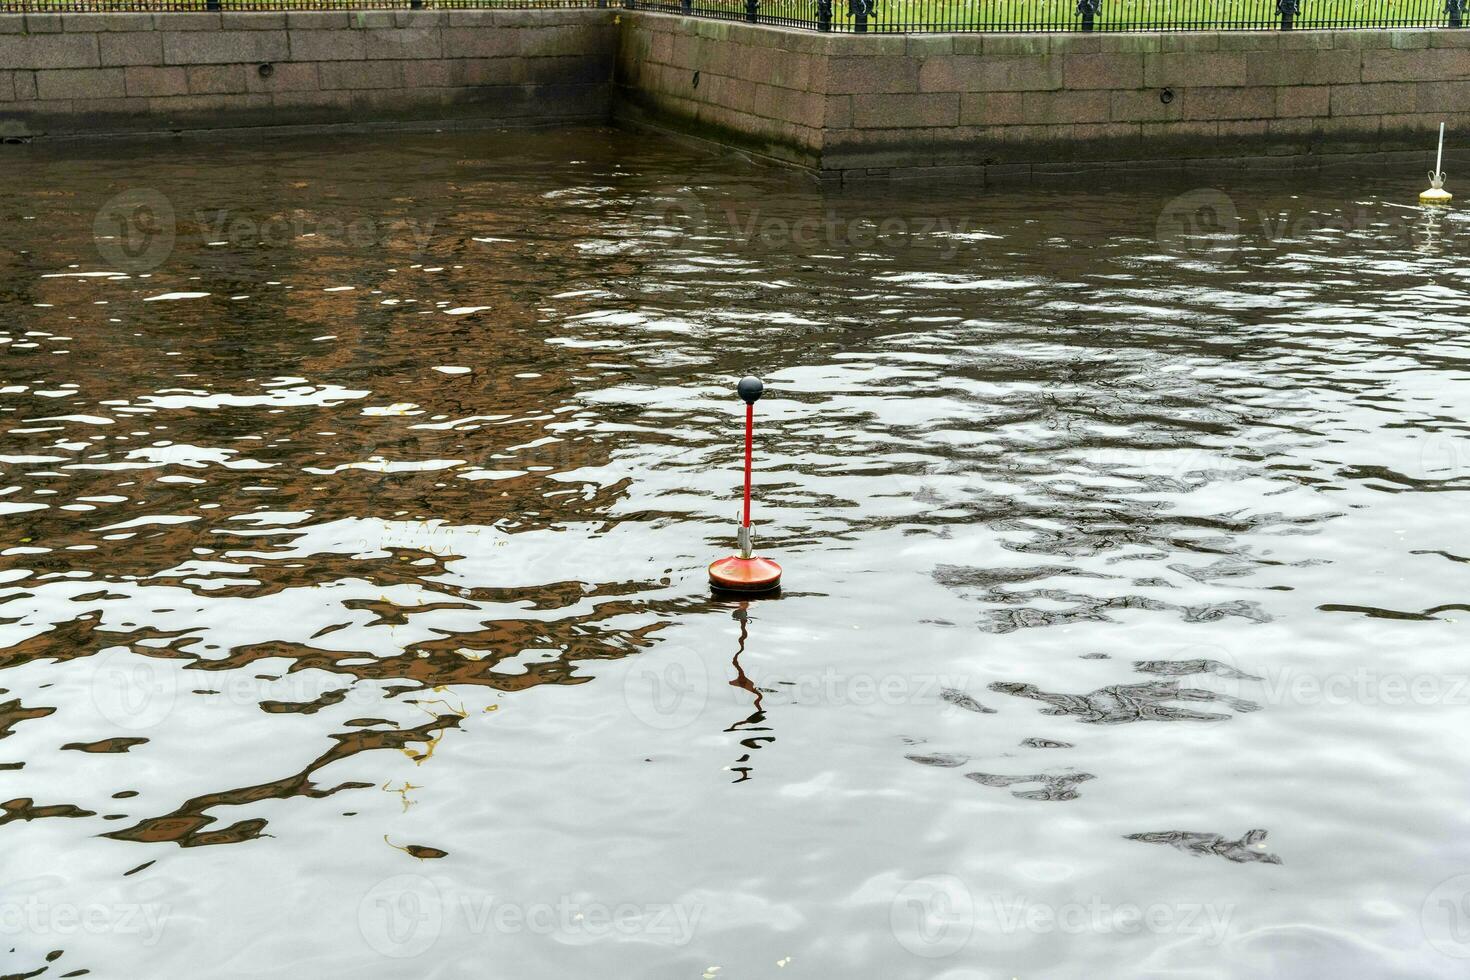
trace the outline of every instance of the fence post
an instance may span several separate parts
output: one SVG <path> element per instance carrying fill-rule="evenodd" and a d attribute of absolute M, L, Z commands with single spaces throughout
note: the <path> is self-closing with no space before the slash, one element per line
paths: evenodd
<path fill-rule="evenodd" d="M 1095 18 L 1101 7 L 1101 0 L 1078 0 L 1076 13 L 1081 16 L 1081 31 L 1086 32 L 1093 32 Z"/>
<path fill-rule="evenodd" d="M 760 0 L 746 0 L 746 21 L 753 23 L 758 22 L 758 11 L 760 4 Z"/>
<path fill-rule="evenodd" d="M 1449 21 L 1448 26 L 1452 28 L 1459 28 L 1463 27 L 1463 14 L 1466 0 L 1446 0 L 1446 11 L 1449 15 Z"/>
<path fill-rule="evenodd" d="M 873 0 L 848 0 L 849 12 L 853 18 L 853 33 L 866 33 L 868 29 L 868 18 L 872 5 Z"/>
<path fill-rule="evenodd" d="M 817 15 L 818 31 L 830 32 L 832 27 L 833 7 L 832 0 L 818 0 L 817 5 Z M 1454 2 L 1454 0 L 1449 0 L 1449 2 Z"/>
<path fill-rule="evenodd" d="M 206 10 L 221 10 L 221 4 L 220 0 L 206 0 L 205 7 Z"/>
<path fill-rule="evenodd" d="M 683 13 L 687 15 L 692 13 L 692 0 L 681 0 L 681 9 Z"/>
<path fill-rule="evenodd" d="M 410 9 L 423 9 L 423 0 L 410 0 Z"/>
<path fill-rule="evenodd" d="M 1277 9 L 1281 19 L 1281 30 L 1288 31 L 1293 29 L 1295 15 L 1300 14 L 1301 0 L 1277 0 Z"/>

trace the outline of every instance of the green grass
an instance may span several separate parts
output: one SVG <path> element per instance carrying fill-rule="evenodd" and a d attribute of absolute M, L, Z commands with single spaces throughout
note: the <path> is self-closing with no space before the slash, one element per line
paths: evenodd
<path fill-rule="evenodd" d="M 951 30 L 1026 31 L 1072 31 L 1080 29 L 1082 19 L 1075 13 L 1075 0 L 878 0 L 868 20 L 868 30 L 875 33 Z M 1104 0 L 1093 27 L 1100 32 L 1150 30 L 1276 30 L 1281 25 L 1274 0 Z M 1445 26 L 1444 0 L 1302 0 L 1295 27 L 1302 29 L 1341 27 Z M 206 10 L 206 0 L 0 0 L 0 11 L 53 11 Z M 408 0 L 221 0 L 222 10 L 364 10 L 408 7 Z M 763 22 L 815 24 L 817 0 L 761 0 L 758 16 Z M 560 7 L 596 5 L 590 0 L 425 0 L 428 9 Z M 745 0 L 695 0 L 694 12 L 734 20 L 745 20 Z M 844 0 L 833 0 L 833 29 L 851 31 L 855 22 Z M 660 0 L 655 9 L 678 9 L 678 0 Z M 609 6 L 621 6 L 621 0 L 609 0 Z"/>
<path fill-rule="evenodd" d="M 875 32 L 981 28 L 994 31 L 1072 31 L 1081 29 L 1082 20 L 1076 13 L 1076 0 L 879 0 L 867 26 Z M 1280 19 L 1274 0 L 1104 0 L 1094 23 L 1095 31 L 1164 30 L 1280 30 Z M 1446 21 L 1443 0 L 1303 0 L 1294 25 L 1299 29 L 1338 27 L 1442 26 Z M 761 0 L 760 17 L 812 20 L 816 15 L 816 0 Z M 744 0 L 696 0 L 695 10 L 716 11 L 738 17 L 745 11 Z M 850 30 L 854 19 L 848 15 L 845 0 L 834 1 L 834 27 L 838 30 Z"/>

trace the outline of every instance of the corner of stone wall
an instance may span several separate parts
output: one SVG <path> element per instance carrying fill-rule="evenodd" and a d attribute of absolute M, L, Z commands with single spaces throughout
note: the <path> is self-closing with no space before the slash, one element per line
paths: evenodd
<path fill-rule="evenodd" d="M 622 14 L 614 81 L 614 117 L 623 122 L 667 130 L 715 142 L 781 162 L 814 169 L 819 167 L 826 106 L 812 69 L 818 58 L 809 52 L 809 43 L 800 33 L 729 22 L 629 11 Z"/>
<path fill-rule="evenodd" d="M 1305 158 L 1400 149 L 1422 144 L 1439 119 L 1470 126 L 1470 32 L 1443 29 L 1225 32 L 897 35 L 818 32 L 634 11 L 622 17 L 614 113 L 718 140 L 844 177 L 915 173 L 1005 172 L 1060 166 L 1148 161 L 1234 160 L 1244 156 Z"/>

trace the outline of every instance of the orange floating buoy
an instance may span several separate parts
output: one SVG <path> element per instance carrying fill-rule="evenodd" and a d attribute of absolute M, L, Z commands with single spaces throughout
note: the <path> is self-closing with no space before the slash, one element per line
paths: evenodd
<path fill-rule="evenodd" d="M 710 583 L 717 588 L 730 591 L 761 592 L 779 587 L 781 568 L 775 561 L 762 557 L 750 557 L 730 556 L 711 563 L 709 567 Z"/>
<path fill-rule="evenodd" d="M 738 529 L 738 543 L 741 555 L 722 558 L 710 564 L 708 571 L 712 587 L 719 590 L 749 593 L 771 591 L 779 588 L 782 571 L 780 565 L 771 559 L 753 556 L 751 520 L 751 489 L 754 404 L 763 392 L 763 383 L 757 378 L 748 375 L 737 384 L 737 391 L 746 405 L 744 509 L 742 522 Z"/>

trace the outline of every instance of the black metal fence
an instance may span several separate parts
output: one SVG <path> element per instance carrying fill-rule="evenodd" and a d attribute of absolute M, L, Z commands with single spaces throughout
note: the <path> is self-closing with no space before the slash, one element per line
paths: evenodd
<path fill-rule="evenodd" d="M 0 12 L 278 11 L 285 10 L 510 9 L 609 7 L 652 10 L 701 17 L 837 32 L 884 33 L 1129 31 L 1243 31 L 1414 27 L 1463 28 L 1468 0 L 0 0 Z"/>
<path fill-rule="evenodd" d="M 1462 27 L 1470 0 L 621 0 L 624 6 L 706 17 L 766 23 L 819 30 L 865 33 L 1137 31 L 1249 31 L 1340 28 Z"/>

